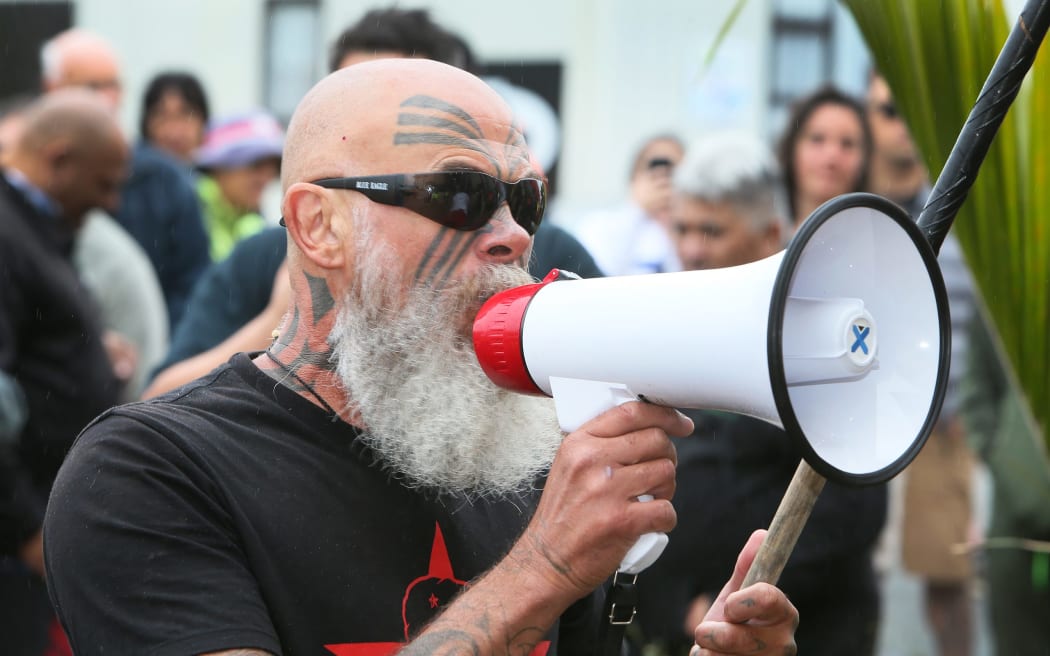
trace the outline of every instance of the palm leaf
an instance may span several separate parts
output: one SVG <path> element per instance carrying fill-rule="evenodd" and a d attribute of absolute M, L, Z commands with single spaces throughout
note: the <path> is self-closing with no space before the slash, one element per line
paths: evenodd
<path fill-rule="evenodd" d="M 1050 301 L 1050 128 L 1046 123 L 1050 105 L 1050 46 L 1044 44 L 1026 83 L 1014 103 L 990 149 L 969 196 L 952 227 L 961 244 L 1015 380 L 1023 392 L 1036 425 L 1045 442 L 1050 411 L 1050 378 L 1048 308 Z M 943 166 L 1013 23 L 1008 21 L 1000 0 L 842 0 L 853 14 L 879 69 L 886 78 L 934 179 Z"/>

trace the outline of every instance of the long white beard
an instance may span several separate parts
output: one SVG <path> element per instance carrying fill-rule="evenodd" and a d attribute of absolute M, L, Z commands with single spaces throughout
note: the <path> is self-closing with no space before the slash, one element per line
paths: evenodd
<path fill-rule="evenodd" d="M 398 303 L 407 284 L 390 272 L 400 270 L 387 246 L 364 234 L 360 239 L 354 287 L 348 292 L 330 337 L 338 375 L 351 398 L 350 409 L 365 427 L 363 437 L 383 465 L 410 486 L 469 496 L 491 496 L 524 491 L 550 464 L 562 438 L 551 399 L 522 395 L 497 388 L 479 368 L 469 336 L 470 323 L 484 300 L 495 293 L 533 280 L 519 267 L 494 265 L 470 280 L 447 284 L 441 289 L 413 284 L 403 305 Z"/>

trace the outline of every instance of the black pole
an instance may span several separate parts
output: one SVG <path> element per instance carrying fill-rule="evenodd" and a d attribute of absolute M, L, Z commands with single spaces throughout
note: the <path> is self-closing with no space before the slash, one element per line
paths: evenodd
<path fill-rule="evenodd" d="M 959 209 L 966 198 L 993 139 L 1035 58 L 1037 52 L 1050 24 L 1050 0 L 1028 0 L 1006 41 L 970 113 L 918 219 L 918 225 L 937 254 Z"/>

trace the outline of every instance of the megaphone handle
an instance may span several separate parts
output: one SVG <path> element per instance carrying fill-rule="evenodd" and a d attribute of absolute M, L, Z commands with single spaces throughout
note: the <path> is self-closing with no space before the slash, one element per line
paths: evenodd
<path fill-rule="evenodd" d="M 612 408 L 640 398 L 623 384 L 552 376 L 549 380 L 560 425 L 566 433 L 576 430 L 587 421 Z M 638 574 L 658 559 L 669 541 L 665 533 L 648 533 L 642 535 L 625 555 L 617 571 L 627 574 Z M 647 502 L 654 498 L 650 495 L 640 495 L 638 501 Z"/>
<path fill-rule="evenodd" d="M 758 582 L 776 584 L 818 497 L 826 480 L 803 460 L 798 467 L 772 520 L 765 540 L 759 549 L 751 566 L 741 586 L 743 588 Z"/>

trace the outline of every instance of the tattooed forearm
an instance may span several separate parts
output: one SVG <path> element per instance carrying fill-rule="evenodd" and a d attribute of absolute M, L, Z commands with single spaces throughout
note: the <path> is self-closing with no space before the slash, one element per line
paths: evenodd
<path fill-rule="evenodd" d="M 555 558 L 548 547 L 541 541 L 535 538 L 530 535 L 531 541 L 535 549 L 556 572 L 567 577 L 572 574 L 572 570 L 571 565 L 558 558 Z"/>
<path fill-rule="evenodd" d="M 544 634 L 543 630 L 537 627 L 528 627 L 520 631 L 515 635 L 511 636 L 507 646 L 508 653 L 512 656 L 527 656 L 543 638 Z"/>
<path fill-rule="evenodd" d="M 479 622 L 478 635 L 473 635 L 467 630 L 433 628 L 420 636 L 398 653 L 399 656 L 429 655 L 454 655 L 491 653 L 482 647 L 497 640 L 487 622 L 487 618 L 483 617 Z M 537 627 L 527 627 L 508 637 L 502 651 L 492 651 L 493 656 L 528 656 L 544 637 L 544 631 Z"/>
<path fill-rule="evenodd" d="M 424 634 L 402 650 L 398 652 L 399 656 L 431 656 L 473 654 L 478 655 L 482 653 L 478 642 L 467 632 L 460 630 L 435 630 Z"/>

